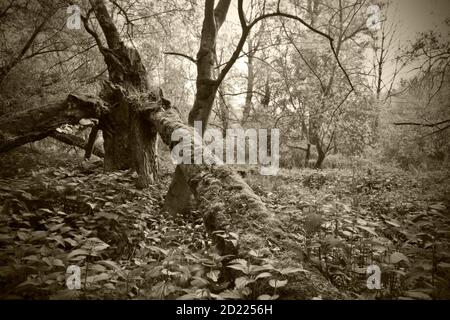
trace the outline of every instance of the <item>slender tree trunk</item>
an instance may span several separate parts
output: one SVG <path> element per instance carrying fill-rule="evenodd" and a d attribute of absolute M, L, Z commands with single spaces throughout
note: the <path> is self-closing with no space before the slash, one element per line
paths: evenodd
<path fill-rule="evenodd" d="M 89 135 L 87 144 L 85 147 L 85 159 L 90 159 L 92 153 L 95 148 L 95 141 L 96 141 L 99 129 L 99 127 L 100 126 L 96 125 L 94 127 L 93 126 Z"/>
<path fill-rule="evenodd" d="M 243 111 L 243 117 L 242 115 L 241 125 L 244 125 L 248 120 L 250 114 L 252 103 L 253 94 L 254 86 L 254 67 L 253 63 L 254 57 L 253 46 L 253 42 L 251 38 L 248 38 L 247 42 L 248 50 L 248 54 L 247 69 L 248 73 L 247 78 L 247 89 L 245 103 Z"/>
<path fill-rule="evenodd" d="M 208 81 L 201 81 L 201 79 L 197 85 L 197 91 L 193 107 L 190 113 L 189 112 L 188 123 L 193 126 L 195 121 L 201 121 L 203 134 L 207 127 L 208 122 L 218 89 L 218 88 L 215 84 Z"/>
<path fill-rule="evenodd" d="M 229 126 L 230 113 L 229 110 L 225 97 L 222 90 L 220 88 L 219 90 L 219 94 L 220 98 L 219 103 L 219 109 L 220 118 L 222 126 L 222 136 L 225 140 L 226 136 L 226 131 Z"/>
<path fill-rule="evenodd" d="M 215 0 L 207 0 L 205 3 L 204 17 L 201 36 L 200 47 L 197 56 L 197 72 L 196 93 L 194 103 L 188 117 L 188 123 L 192 126 L 195 121 L 202 121 L 202 135 L 207 127 L 208 122 L 214 103 L 219 86 L 214 77 L 214 70 L 216 58 L 216 43 L 218 31 L 224 22 L 230 5 L 231 0 L 220 0 L 214 9 Z M 165 208 L 172 214 L 184 210 L 188 208 L 193 198 L 184 177 L 180 170 L 176 170 L 165 200 Z"/>
<path fill-rule="evenodd" d="M 307 145 L 305 157 L 304 163 L 304 167 L 307 168 L 309 164 L 310 154 L 311 145 L 309 142 Z"/>
<path fill-rule="evenodd" d="M 316 161 L 315 166 L 316 169 L 320 169 L 326 156 L 326 155 L 320 143 L 316 144 L 317 151 L 318 153 L 318 157 Z"/>
<path fill-rule="evenodd" d="M 194 121 L 202 121 L 203 130 L 206 130 L 207 125 L 219 85 L 214 77 L 216 56 L 216 46 L 217 36 L 220 29 L 225 20 L 230 4 L 231 0 L 219 0 L 215 9 L 214 4 L 215 0 L 207 0 L 205 4 L 204 16 L 199 50 L 197 54 L 197 91 L 193 107 L 189 115 L 189 124 L 193 125 Z"/>

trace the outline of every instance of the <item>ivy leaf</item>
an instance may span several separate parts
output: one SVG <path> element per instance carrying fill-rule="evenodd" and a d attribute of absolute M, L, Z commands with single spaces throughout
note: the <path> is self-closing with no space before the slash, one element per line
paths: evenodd
<path fill-rule="evenodd" d="M 425 300 L 431 300 L 431 297 L 427 294 L 423 292 L 417 291 L 407 291 L 403 293 L 404 296 L 409 297 L 414 299 Z"/>
<path fill-rule="evenodd" d="M 99 252 L 104 250 L 108 248 L 109 247 L 111 246 L 105 243 L 102 244 L 98 245 L 92 248 L 92 251 L 95 252 Z"/>
<path fill-rule="evenodd" d="M 166 283 L 166 281 L 161 281 L 152 287 L 152 295 L 157 298 L 160 299 L 162 299 L 166 297 L 171 293 L 174 291 L 172 286 L 171 285 Z"/>
<path fill-rule="evenodd" d="M 100 273 L 102 274 L 92 276 L 88 276 L 86 280 L 87 280 L 88 283 L 95 283 L 101 281 L 107 280 L 111 278 L 111 275 L 107 273 Z"/>
<path fill-rule="evenodd" d="M 359 225 L 357 225 L 357 227 L 368 232 L 369 233 L 377 237 L 379 237 L 379 236 L 375 231 L 375 229 L 371 227 L 367 227 Z"/>
<path fill-rule="evenodd" d="M 233 232 L 229 232 L 229 235 L 233 237 L 234 239 L 238 240 L 239 239 L 239 235 L 238 234 Z"/>
<path fill-rule="evenodd" d="M 272 265 L 268 264 L 266 264 L 261 266 L 255 265 L 250 265 L 249 272 L 252 273 L 258 272 L 266 270 L 273 270 L 275 269 Z"/>

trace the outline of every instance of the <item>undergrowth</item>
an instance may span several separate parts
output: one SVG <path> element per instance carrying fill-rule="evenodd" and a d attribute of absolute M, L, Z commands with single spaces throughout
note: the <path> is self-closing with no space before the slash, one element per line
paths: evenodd
<path fill-rule="evenodd" d="M 103 173 L 100 164 L 79 163 L 69 156 L 44 154 L 23 148 L 18 151 L 1 155 L 0 204 L 0 275 L 1 299 L 19 299 L 243 299 L 330 298 L 318 296 L 313 287 L 298 288 L 289 286 L 292 278 L 312 277 L 318 272 L 348 297 L 356 299 L 449 299 L 450 274 L 449 181 L 448 172 L 427 172 L 414 176 L 399 170 L 379 167 L 368 170 L 282 170 L 278 176 L 270 177 L 249 173 L 245 179 L 276 215 L 297 251 L 282 253 L 275 243 L 267 242 L 267 248 L 248 251 L 246 259 L 229 260 L 215 252 L 205 231 L 200 213 L 194 210 L 185 215 L 169 216 L 163 209 L 163 200 L 171 178 L 170 169 L 164 170 L 159 182 L 146 190 L 136 189 L 136 176 L 130 171 Z M 367 266 L 377 264 L 383 273 L 381 290 L 368 290 L 367 285 Z M 80 290 L 72 290 L 67 287 L 67 268 L 71 265 L 79 266 L 80 273 Z"/>

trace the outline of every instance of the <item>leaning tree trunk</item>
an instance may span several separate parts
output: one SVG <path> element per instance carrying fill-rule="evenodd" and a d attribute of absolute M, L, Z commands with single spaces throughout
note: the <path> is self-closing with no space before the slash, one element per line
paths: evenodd
<path fill-rule="evenodd" d="M 241 235 L 240 245 L 247 249 L 260 247 L 264 245 L 268 232 L 277 233 L 278 224 L 260 199 L 234 170 L 218 165 L 182 165 L 178 166 L 191 192 L 195 198 L 203 215 L 206 228 L 218 250 L 223 254 L 238 254 L 238 248 L 230 237 L 230 231 Z M 77 96 L 71 95 L 64 101 L 36 109 L 0 116 L 0 151 L 5 151 L 21 145 L 53 135 L 56 129 L 64 123 L 76 123 L 83 118 L 102 118 L 113 112 L 116 106 L 111 106 L 100 99 L 88 96 Z M 185 134 L 182 142 L 194 151 L 200 149 L 201 154 L 207 155 L 212 153 L 202 144 L 194 143 L 194 128 L 183 123 L 180 117 L 170 106 L 166 100 L 160 99 L 155 100 L 156 94 L 151 97 L 137 99 L 126 89 L 111 83 L 105 83 L 104 90 L 110 96 L 114 96 L 121 101 L 126 101 L 147 128 L 151 128 L 160 135 L 163 141 L 172 149 L 178 143 L 172 140 L 172 133 L 176 130 L 183 130 Z M 245 237 L 248 230 L 256 231 L 257 235 L 252 232 L 250 237 Z"/>
<path fill-rule="evenodd" d="M 210 115 L 220 83 L 218 83 L 214 77 L 216 54 L 216 43 L 218 32 L 225 20 L 231 1 L 232 0 L 220 0 L 214 9 L 214 0 L 205 1 L 204 19 L 202 28 L 200 46 L 196 59 L 197 71 L 196 93 L 193 106 L 189 114 L 188 123 L 192 126 L 195 121 L 202 121 L 202 135 L 206 129 Z M 165 207 L 171 214 L 186 210 L 193 199 L 181 169 L 177 168 L 171 182 L 165 201 Z"/>
<path fill-rule="evenodd" d="M 230 259 L 237 256 L 248 259 L 247 252 L 251 249 L 255 250 L 274 246 L 278 248 L 273 254 L 280 259 L 288 255 L 299 262 L 290 261 L 290 266 L 301 266 L 303 254 L 300 244 L 285 231 L 283 225 L 265 206 L 261 200 L 235 171 L 223 165 L 178 165 L 191 192 L 194 196 L 202 213 L 206 229 L 221 255 L 230 255 Z M 93 97 L 69 96 L 67 100 L 57 104 L 25 112 L 21 112 L 0 117 L 0 150 L 6 150 L 48 136 L 63 123 L 75 123 L 84 117 L 95 118 L 103 117 L 114 108 Z M 175 130 L 184 130 L 187 137 L 194 137 L 194 128 L 183 123 L 178 114 L 163 101 L 141 100 L 135 101 L 126 90 L 112 84 L 109 88 L 120 93 L 121 99 L 127 100 L 141 117 L 142 121 L 156 130 L 170 149 L 177 144 L 170 139 Z M 311 272 L 289 277 L 289 283 L 284 289 L 291 298 L 304 298 L 309 296 L 338 297 L 340 293 L 316 273 Z M 195 144 L 192 139 L 182 139 L 191 149 L 202 148 L 202 154 L 211 154 L 208 148 L 202 145 Z M 7 125 L 13 122 L 17 125 Z"/>
<path fill-rule="evenodd" d="M 204 133 L 215 98 L 218 89 L 216 85 L 211 83 L 209 80 L 202 84 L 202 80 L 198 80 L 197 87 L 197 91 L 195 99 L 194 106 L 189 115 L 189 124 L 194 126 L 194 121 L 202 121 L 202 134 Z M 193 199 L 188 185 L 181 169 L 177 166 L 165 200 L 165 208 L 172 214 L 183 212 L 188 208 Z"/>

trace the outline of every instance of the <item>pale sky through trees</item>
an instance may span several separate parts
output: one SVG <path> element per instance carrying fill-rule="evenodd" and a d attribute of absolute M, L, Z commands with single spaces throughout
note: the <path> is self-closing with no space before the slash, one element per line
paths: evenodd
<path fill-rule="evenodd" d="M 450 33 L 449 26 L 444 22 L 448 19 L 450 11 L 450 0 L 394 0 L 385 2 L 391 2 L 387 10 L 386 22 L 388 25 L 395 24 L 396 30 L 396 40 L 393 45 L 395 50 L 400 47 L 403 48 L 414 41 L 420 33 L 433 31 L 442 35 L 443 39 L 447 39 Z M 396 84 L 402 78 L 407 78 L 414 76 L 415 72 L 409 72 L 412 68 L 407 68 L 402 70 L 396 80 Z M 393 66 L 393 61 L 387 63 L 386 67 L 386 71 L 383 77 L 385 82 L 389 82 L 389 78 L 392 76 Z"/>
<path fill-rule="evenodd" d="M 416 33 L 428 30 L 434 30 L 443 33 L 444 35 L 448 34 L 449 30 L 445 25 L 445 19 L 447 19 L 450 12 L 450 0 L 394 0 L 392 3 L 392 10 L 396 16 L 396 19 L 399 23 L 401 38 L 403 41 L 413 40 L 416 34 Z"/>
<path fill-rule="evenodd" d="M 450 0 L 396 0 L 386 1 L 383 2 L 390 2 L 386 14 L 386 23 L 389 25 L 394 24 L 396 29 L 395 41 L 393 42 L 394 50 L 405 47 L 416 39 L 419 33 L 433 30 L 441 34 L 445 39 L 450 33 L 449 27 L 445 23 L 450 11 Z M 383 77 L 385 82 L 388 83 L 393 74 L 394 66 L 394 61 L 387 61 Z M 236 11 L 236 5 L 233 4 L 229 13 L 229 22 L 232 22 L 226 27 L 237 27 L 238 23 L 238 19 Z M 234 67 L 246 74 L 246 59 L 239 59 Z M 400 72 L 396 79 L 396 84 L 402 78 L 409 78 L 414 74 L 407 71 L 410 69 L 405 69 Z M 234 97 L 234 101 L 238 104 L 242 104 L 244 100 L 244 96 L 240 97 Z M 371 53 L 368 53 L 368 68 L 372 67 L 372 62 Z M 390 59 L 394 59 L 395 55 L 393 50 Z M 368 1 L 367 7 L 373 2 Z M 361 14 L 365 14 L 364 10 Z"/>

